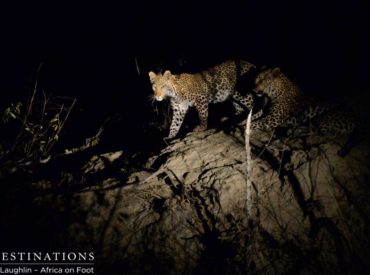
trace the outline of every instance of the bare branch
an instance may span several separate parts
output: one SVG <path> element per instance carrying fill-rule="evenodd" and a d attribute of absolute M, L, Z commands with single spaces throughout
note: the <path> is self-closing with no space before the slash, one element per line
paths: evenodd
<path fill-rule="evenodd" d="M 252 192 L 251 171 L 251 156 L 250 139 L 251 125 L 252 109 L 251 109 L 248 116 L 245 129 L 245 146 L 247 158 L 246 165 L 247 163 L 247 181 L 246 179 L 247 187 L 247 210 L 248 216 L 250 216 L 252 212 L 252 204 L 253 206 L 252 197 Z"/>

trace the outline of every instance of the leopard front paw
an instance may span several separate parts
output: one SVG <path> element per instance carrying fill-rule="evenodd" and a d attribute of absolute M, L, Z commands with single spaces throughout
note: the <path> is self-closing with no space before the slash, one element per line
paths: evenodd
<path fill-rule="evenodd" d="M 197 126 L 194 130 L 196 132 L 201 132 L 207 130 L 207 126 L 203 125 L 201 125 Z"/>
<path fill-rule="evenodd" d="M 168 140 L 170 140 L 175 138 L 176 136 L 176 134 L 169 134 L 168 136 L 163 139 Z"/>

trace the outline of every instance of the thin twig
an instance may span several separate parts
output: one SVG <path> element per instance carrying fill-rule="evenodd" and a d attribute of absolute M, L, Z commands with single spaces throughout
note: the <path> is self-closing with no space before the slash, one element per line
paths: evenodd
<path fill-rule="evenodd" d="M 39 63 L 41 64 L 38 66 L 36 78 L 33 91 L 28 108 L 23 120 L 22 125 L 18 134 L 10 151 L 13 152 L 15 149 L 18 143 L 18 142 L 24 131 L 28 120 L 29 115 L 30 115 L 32 110 L 33 104 L 37 91 L 38 84 L 38 80 L 41 69 L 43 65 L 43 63 Z"/>
<path fill-rule="evenodd" d="M 42 111 L 40 119 L 39 126 L 35 134 L 33 134 L 32 140 L 30 144 L 29 149 L 28 149 L 26 157 L 29 157 L 33 147 L 35 143 L 37 138 L 42 135 L 39 134 L 42 132 L 43 132 L 43 125 L 46 108 L 48 101 L 48 100 L 44 91 L 43 92 L 43 104 Z"/>
<path fill-rule="evenodd" d="M 268 146 L 269 146 L 271 142 L 273 137 L 274 137 L 275 129 L 274 127 L 268 141 L 263 148 L 259 153 L 256 158 L 260 158 L 265 151 L 266 151 Z"/>
<path fill-rule="evenodd" d="M 139 76 L 141 74 L 139 65 L 137 57 L 134 58 L 136 67 L 136 69 Z"/>
<path fill-rule="evenodd" d="M 77 100 L 75 97 L 70 107 L 69 108 L 67 113 L 64 119 L 58 128 L 58 130 L 54 137 L 59 137 L 59 135 L 63 127 L 68 119 L 69 116 Z M 48 154 L 53 146 L 55 142 L 55 138 L 54 138 L 49 147 L 50 148 L 47 148 L 46 154 Z M 64 107 L 62 106 L 61 112 L 59 113 L 62 113 Z"/>

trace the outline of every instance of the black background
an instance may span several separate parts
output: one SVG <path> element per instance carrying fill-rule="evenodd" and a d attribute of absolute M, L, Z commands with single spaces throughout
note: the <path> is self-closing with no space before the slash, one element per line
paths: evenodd
<path fill-rule="evenodd" d="M 71 3 L 50 1 L 44 3 L 29 1 L 27 3 L 15 2 L 1 6 L 0 12 L 1 44 L 0 75 L 1 108 L 12 102 L 26 99 L 32 91 L 38 65 L 43 62 L 39 88 L 53 94 L 77 97 L 78 105 L 70 120 L 68 131 L 85 138 L 89 134 L 93 134 L 108 115 L 117 114 L 122 118 L 120 127 L 121 137 L 134 143 L 147 142 L 146 137 L 140 136 L 142 125 L 153 113 L 146 97 L 152 93 L 147 75 L 149 70 L 166 69 L 182 71 L 177 65 L 180 58 L 187 62 L 183 69 L 194 70 L 203 69 L 230 58 L 241 58 L 259 65 L 278 66 L 307 92 L 327 97 L 369 92 L 369 31 L 367 25 L 368 10 L 365 5 L 352 1 L 297 1 L 293 3 L 257 1 L 174 1 L 167 3 L 160 1 L 118 1 L 114 5 L 104 1 Z M 135 57 L 139 64 L 141 75 L 136 72 Z"/>

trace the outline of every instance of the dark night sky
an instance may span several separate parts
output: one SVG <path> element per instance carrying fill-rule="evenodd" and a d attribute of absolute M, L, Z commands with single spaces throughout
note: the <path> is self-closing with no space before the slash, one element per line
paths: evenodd
<path fill-rule="evenodd" d="M 306 90 L 316 93 L 328 92 L 328 94 L 368 91 L 369 61 L 369 32 L 367 28 L 368 9 L 354 1 L 327 3 L 323 1 L 297 1 L 288 5 L 278 1 L 269 4 L 265 1 L 245 1 L 237 4 L 232 1 L 173 1 L 169 3 L 155 1 L 139 2 L 118 1 L 122 4 L 109 5 L 105 2 L 68 5 L 54 1 L 37 5 L 30 0 L 28 4 L 16 3 L 0 7 L 1 45 L 0 72 L 1 108 L 10 101 L 18 100 L 19 95 L 29 95 L 38 63 L 44 62 L 41 80 L 42 89 L 55 94 L 77 96 L 82 107 L 94 112 L 96 117 L 101 110 L 101 121 L 110 112 L 121 112 L 123 116 L 132 118 L 132 112 L 139 116 L 140 103 L 151 93 L 146 71 L 162 66 L 174 70 L 177 59 L 183 56 L 187 61 L 188 68 L 203 68 L 229 58 L 243 58 L 258 65 L 279 66 Z M 136 55 L 144 74 L 140 77 L 136 74 L 134 60 Z"/>

